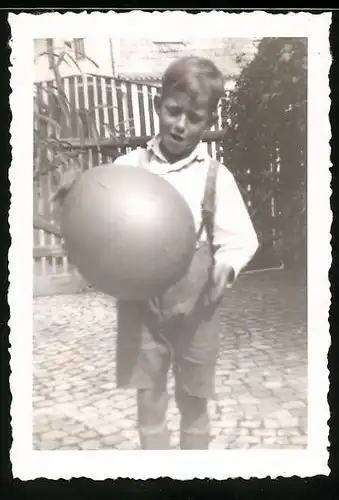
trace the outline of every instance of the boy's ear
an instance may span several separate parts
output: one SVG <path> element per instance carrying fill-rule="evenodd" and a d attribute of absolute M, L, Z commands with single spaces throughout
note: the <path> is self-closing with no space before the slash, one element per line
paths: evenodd
<path fill-rule="evenodd" d="M 156 94 L 154 98 L 154 107 L 157 114 L 159 114 L 161 101 L 161 96 L 158 94 Z"/>

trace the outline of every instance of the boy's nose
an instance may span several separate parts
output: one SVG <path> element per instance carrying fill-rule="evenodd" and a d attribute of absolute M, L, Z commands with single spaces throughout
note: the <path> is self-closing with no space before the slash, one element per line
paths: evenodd
<path fill-rule="evenodd" d="M 175 128 L 178 133 L 182 133 L 185 131 L 186 127 L 186 117 L 183 115 L 179 117 L 175 125 Z"/>

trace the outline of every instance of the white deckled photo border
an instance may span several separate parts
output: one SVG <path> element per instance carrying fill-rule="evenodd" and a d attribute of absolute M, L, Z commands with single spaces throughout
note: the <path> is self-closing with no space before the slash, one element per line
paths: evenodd
<path fill-rule="evenodd" d="M 11 369 L 10 386 L 13 399 L 11 409 L 13 440 L 11 459 L 14 477 L 26 480 L 42 477 L 53 479 L 79 477 L 86 477 L 98 480 L 122 477 L 141 479 L 168 477 L 182 480 L 212 478 L 220 480 L 232 477 L 264 477 L 293 476 L 308 477 L 319 474 L 328 474 L 328 420 L 330 415 L 327 401 L 328 387 L 327 355 L 330 344 L 329 324 L 328 317 L 331 297 L 328 273 L 331 263 L 330 229 L 332 220 L 330 205 L 330 142 L 331 133 L 329 120 L 330 94 L 328 77 L 331 61 L 329 42 L 330 13 L 315 15 L 308 13 L 269 14 L 264 12 L 233 14 L 214 11 L 191 14 L 180 11 L 152 12 L 135 11 L 130 13 L 53 13 L 34 15 L 22 13 L 8 15 L 11 31 L 11 88 L 10 103 L 12 115 L 11 130 L 12 162 L 9 173 L 12 197 L 9 218 L 12 242 L 9 253 L 9 269 L 10 341 Z M 177 37 L 184 36 L 198 39 L 204 37 L 308 37 L 308 179 L 307 184 L 308 206 L 307 235 L 308 241 L 307 268 L 308 306 L 308 448 L 303 450 L 197 451 L 38 451 L 33 451 L 32 440 L 32 316 L 33 281 L 32 276 L 33 219 L 32 182 L 33 136 L 33 90 L 34 72 L 33 39 L 40 38 L 115 37 L 164 37 L 174 31 Z"/>

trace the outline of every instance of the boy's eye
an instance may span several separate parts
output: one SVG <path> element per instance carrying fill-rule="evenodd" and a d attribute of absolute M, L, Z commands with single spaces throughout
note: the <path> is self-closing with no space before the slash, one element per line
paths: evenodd
<path fill-rule="evenodd" d="M 173 116 L 176 116 L 180 114 L 181 113 L 181 109 L 179 107 L 175 106 L 168 106 L 167 109 L 169 113 Z"/>
<path fill-rule="evenodd" d="M 182 112 L 183 114 L 183 110 L 181 107 L 174 105 L 168 105 L 167 108 L 167 112 L 172 116 L 179 116 Z M 194 113 L 189 113 L 187 117 L 190 122 L 194 124 L 196 124 L 204 120 L 204 119 L 205 118 L 200 115 L 193 112 Z"/>

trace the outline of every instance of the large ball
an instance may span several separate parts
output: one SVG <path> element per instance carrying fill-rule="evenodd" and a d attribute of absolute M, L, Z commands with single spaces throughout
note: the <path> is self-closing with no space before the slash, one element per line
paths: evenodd
<path fill-rule="evenodd" d="M 61 229 L 69 259 L 88 282 L 103 292 L 117 298 L 134 300 L 145 299 L 161 294 L 182 278 L 188 269 L 195 251 L 196 236 L 193 216 L 185 200 L 173 186 L 162 178 L 142 168 L 128 166 L 112 165 L 98 166 L 84 173 L 66 197 L 61 216 Z"/>

